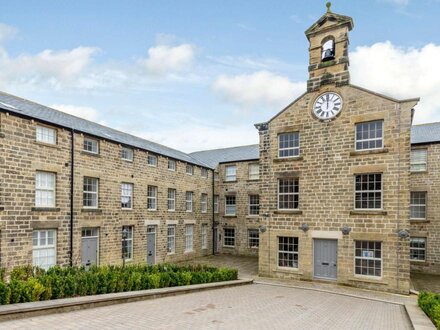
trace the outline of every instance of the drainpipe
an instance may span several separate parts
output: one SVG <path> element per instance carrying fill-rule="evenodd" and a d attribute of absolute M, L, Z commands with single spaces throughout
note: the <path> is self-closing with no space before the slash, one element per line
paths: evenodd
<path fill-rule="evenodd" d="M 214 231 L 215 225 L 215 219 L 214 204 L 214 200 L 215 190 L 214 186 L 215 180 L 214 181 L 215 174 L 215 170 L 213 170 L 212 173 L 212 199 L 211 197 L 212 203 L 212 254 L 215 255 L 215 229 Z"/>
<path fill-rule="evenodd" d="M 397 112 L 398 110 L 398 169 L 397 190 L 397 194 L 398 198 L 397 203 L 397 233 L 399 233 L 401 226 L 400 212 L 401 210 L 400 200 L 401 196 L 400 195 L 401 191 L 400 187 L 401 171 L 401 107 L 400 103 L 394 106 Z M 401 271 L 399 271 L 400 265 L 399 261 L 401 254 L 401 244 L 399 236 L 397 239 L 396 266 L 398 273 Z M 396 275 L 396 281 L 397 289 L 399 289 L 400 282 L 399 278 L 399 274 Z"/>
<path fill-rule="evenodd" d="M 74 132 L 75 134 L 74 129 L 71 129 L 71 152 L 70 169 L 71 173 L 70 174 L 70 266 L 73 266 L 73 238 L 74 218 L 74 213 L 73 215 L 74 207 Z"/>

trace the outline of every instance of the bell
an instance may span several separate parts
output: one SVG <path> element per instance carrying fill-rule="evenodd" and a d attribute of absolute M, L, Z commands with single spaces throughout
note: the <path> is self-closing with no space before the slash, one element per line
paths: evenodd
<path fill-rule="evenodd" d="M 335 58 L 334 53 L 332 49 L 327 49 L 324 51 L 324 55 L 322 60 L 323 62 L 326 61 L 333 60 Z"/>

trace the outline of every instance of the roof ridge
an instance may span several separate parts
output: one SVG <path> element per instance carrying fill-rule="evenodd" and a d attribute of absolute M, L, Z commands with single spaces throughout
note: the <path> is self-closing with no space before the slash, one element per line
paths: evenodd
<path fill-rule="evenodd" d="M 205 152 L 214 151 L 230 149 L 240 148 L 254 146 L 258 146 L 259 144 L 257 143 L 255 144 L 251 144 L 239 146 L 228 147 L 212 149 L 202 150 L 189 153 L 189 155 L 196 153 Z"/>
<path fill-rule="evenodd" d="M 417 124 L 413 124 L 412 127 L 418 126 L 431 125 L 436 124 L 440 124 L 440 121 L 436 121 L 436 122 L 425 123 Z"/>

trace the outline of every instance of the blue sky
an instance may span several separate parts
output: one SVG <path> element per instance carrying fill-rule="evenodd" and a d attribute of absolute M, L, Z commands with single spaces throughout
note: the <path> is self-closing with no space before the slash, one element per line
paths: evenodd
<path fill-rule="evenodd" d="M 308 44 L 303 32 L 325 12 L 325 1 L 308 0 L 300 1 L 224 1 L 79 1 L 15 1 L 3 1 L 0 13 L 0 89 L 133 134 L 186 151 L 255 143 L 259 140 L 253 124 L 268 119 L 304 91 L 307 78 Z M 332 2 L 332 11 L 353 17 L 356 26 L 349 36 L 352 83 L 399 98 L 422 97 L 422 102 L 417 107 L 415 122 L 440 121 L 440 69 L 437 62 L 440 57 L 440 0 L 341 0 Z"/>

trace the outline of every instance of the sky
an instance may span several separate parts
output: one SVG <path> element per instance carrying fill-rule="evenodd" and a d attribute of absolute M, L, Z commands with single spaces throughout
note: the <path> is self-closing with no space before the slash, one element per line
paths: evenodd
<path fill-rule="evenodd" d="M 308 58 L 308 42 L 303 32 L 325 13 L 325 1 L 317 0 L 142 0 L 74 0 L 0 0 L 0 90 L 187 152 L 258 143 L 258 133 L 253 124 L 268 120 L 306 90 Z M 331 11 L 353 17 L 354 27 L 350 34 L 350 71 L 352 83 L 400 99 L 420 97 L 413 123 L 440 122 L 440 0 L 334 0 Z"/>

